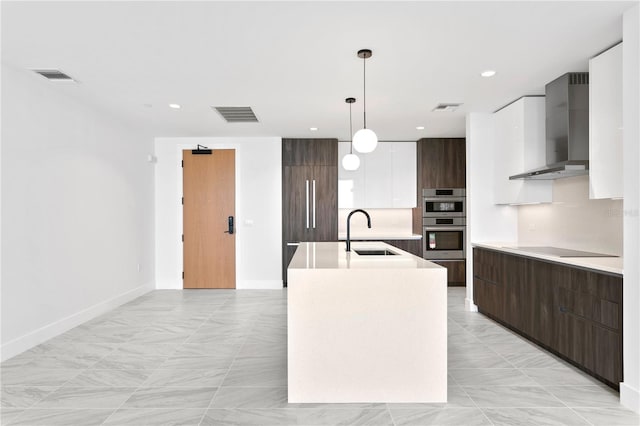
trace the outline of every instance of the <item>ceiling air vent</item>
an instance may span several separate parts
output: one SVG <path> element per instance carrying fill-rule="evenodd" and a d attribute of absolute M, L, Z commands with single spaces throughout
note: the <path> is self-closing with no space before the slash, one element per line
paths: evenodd
<path fill-rule="evenodd" d="M 69 81 L 74 82 L 75 80 L 73 78 L 59 70 L 53 69 L 33 69 L 34 72 L 46 78 L 51 81 Z"/>
<path fill-rule="evenodd" d="M 250 107 L 213 107 L 228 123 L 246 123 L 259 122 L 253 111 Z"/>
<path fill-rule="evenodd" d="M 569 73 L 569 84 L 572 85 L 588 85 L 589 83 L 589 73 L 587 72 L 583 72 L 579 73 Z"/>
<path fill-rule="evenodd" d="M 440 103 L 431 111 L 436 112 L 453 112 L 458 109 L 457 108 L 461 106 L 463 104 L 457 103 Z"/>

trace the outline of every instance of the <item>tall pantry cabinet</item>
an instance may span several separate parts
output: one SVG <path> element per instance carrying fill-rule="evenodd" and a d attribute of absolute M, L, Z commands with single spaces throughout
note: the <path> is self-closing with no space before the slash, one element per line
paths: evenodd
<path fill-rule="evenodd" d="M 283 223 L 283 280 L 286 286 L 287 278 L 287 268 L 300 242 L 317 241 L 338 241 L 338 167 L 338 139 L 282 139 Z"/>

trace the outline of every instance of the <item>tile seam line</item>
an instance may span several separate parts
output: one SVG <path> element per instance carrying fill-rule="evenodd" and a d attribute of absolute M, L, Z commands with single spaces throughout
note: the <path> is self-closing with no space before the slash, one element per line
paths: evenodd
<path fill-rule="evenodd" d="M 231 363 L 228 368 L 226 373 L 223 378 L 220 384 L 217 388 L 210 401 L 208 405 L 205 409 L 201 418 L 198 425 L 202 425 L 202 423 L 207 415 L 208 412 L 211 408 L 213 402 L 223 386 L 231 370 L 247 340 L 248 340 L 248 335 L 244 335 L 242 344 L 238 348 Z M 257 322 L 257 318 L 251 321 L 252 322 Z M 261 314 L 257 315 L 258 318 Z"/>
<path fill-rule="evenodd" d="M 122 402 L 119 407 L 114 410 L 100 425 L 105 425 L 109 420 L 117 411 L 122 409 L 124 405 L 137 391 L 141 389 L 144 384 L 153 373 L 159 369 L 158 366 L 156 368 L 149 370 L 151 372 L 149 376 L 129 395 L 127 399 Z M 185 338 L 182 342 L 177 345 L 181 345 L 185 343 L 189 338 Z M 161 365 L 165 363 L 170 356 L 166 356 L 163 361 Z M 204 324 L 204 320 L 198 328 L 199 329 Z M 144 331 L 150 326 L 145 326 L 143 330 Z M 127 342 L 131 341 L 133 338 L 132 336 Z M 120 347 L 120 345 L 117 346 Z M 174 352 L 175 354 L 175 349 Z"/>

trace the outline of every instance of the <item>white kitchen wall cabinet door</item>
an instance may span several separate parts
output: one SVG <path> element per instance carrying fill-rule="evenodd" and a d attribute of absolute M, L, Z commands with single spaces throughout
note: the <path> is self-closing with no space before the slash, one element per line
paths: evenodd
<path fill-rule="evenodd" d="M 622 142 L 622 42 L 599 55 L 589 60 L 589 190 L 591 199 L 614 198 L 619 198 L 623 197 Z"/>
<path fill-rule="evenodd" d="M 516 180 L 510 180 L 509 177 L 526 171 L 544 166 L 546 162 L 545 145 L 545 98 L 537 96 L 533 97 L 523 97 L 494 113 L 494 165 L 494 204 L 520 204 L 552 202 L 552 181 Z"/>
<path fill-rule="evenodd" d="M 350 143 L 338 142 L 338 208 L 351 208 L 362 207 L 365 202 L 365 165 L 363 160 L 364 154 L 353 151 L 360 159 L 360 167 L 354 171 L 346 171 L 342 165 L 342 160 L 346 154 L 350 154 Z"/>
<path fill-rule="evenodd" d="M 356 153 L 361 161 L 359 169 L 355 171 L 347 171 L 339 164 L 338 208 L 413 208 L 417 206 L 416 191 L 417 171 L 416 156 L 416 142 L 380 142 L 373 152 L 366 154 Z M 350 144 L 342 141 L 339 145 L 339 161 L 349 152 Z"/>
<path fill-rule="evenodd" d="M 417 176 L 417 147 L 416 142 L 395 142 L 389 144 L 389 152 L 392 164 L 391 170 L 392 172 L 392 208 L 414 208 L 418 206 L 416 194 Z"/>

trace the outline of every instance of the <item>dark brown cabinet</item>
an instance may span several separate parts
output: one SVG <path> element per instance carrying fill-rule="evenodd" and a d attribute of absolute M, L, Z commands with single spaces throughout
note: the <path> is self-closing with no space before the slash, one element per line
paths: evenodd
<path fill-rule="evenodd" d="M 422 190 L 437 188 L 466 188 L 466 138 L 424 138 L 417 141 L 416 147 L 417 167 L 417 205 L 422 206 Z M 446 261 L 433 261 L 447 268 L 448 286 L 466 286 L 465 260 L 448 260 Z M 423 234 L 423 216 L 422 207 L 413 208 L 413 233 Z"/>
<path fill-rule="evenodd" d="M 465 138 L 422 138 L 417 143 L 418 196 L 421 197 L 421 192 L 423 188 L 462 188 L 466 187 L 466 161 Z"/>
<path fill-rule="evenodd" d="M 337 139 L 282 139 L 282 160 L 283 166 L 291 166 L 295 165 L 302 166 L 309 166 L 313 165 L 326 166 L 338 166 L 338 143 Z"/>
<path fill-rule="evenodd" d="M 282 180 L 283 190 L 283 282 L 287 281 L 286 270 L 299 242 L 308 241 L 337 241 L 337 190 L 337 155 L 338 143 L 337 139 L 283 139 L 282 146 L 283 176 Z"/>
<path fill-rule="evenodd" d="M 610 386 L 617 388 L 622 379 L 622 277 L 555 263 L 483 249 L 473 248 L 474 280 L 474 301 L 481 312 L 486 314 L 574 364 Z"/>
<path fill-rule="evenodd" d="M 466 280 L 466 264 L 465 260 L 442 260 L 438 261 L 434 260 L 431 262 L 441 265 L 447 269 L 447 282 L 448 286 L 465 286 Z"/>

